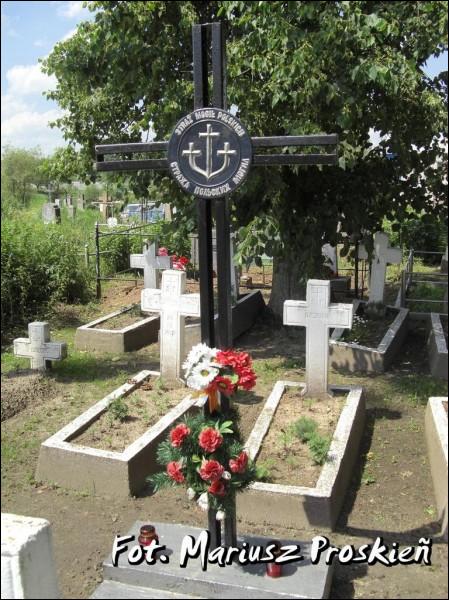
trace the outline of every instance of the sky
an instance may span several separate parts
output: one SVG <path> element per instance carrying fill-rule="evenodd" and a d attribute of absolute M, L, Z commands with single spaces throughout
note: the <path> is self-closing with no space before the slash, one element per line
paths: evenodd
<path fill-rule="evenodd" d="M 41 92 L 52 89 L 56 82 L 41 72 L 38 60 L 48 55 L 55 44 L 73 34 L 79 21 L 94 18 L 90 11 L 83 7 L 83 1 L 42 1 L 38 0 L 26 1 L 1 1 L 1 111 L 2 147 L 7 144 L 23 148 L 33 148 L 39 146 L 44 154 L 51 154 L 56 147 L 65 145 L 61 132 L 48 126 L 48 122 L 57 118 L 62 112 L 54 101 L 46 100 Z M 425 69 L 432 77 L 448 67 L 448 56 L 446 52 L 436 59 L 430 58 Z M 374 132 L 371 139 L 376 140 Z"/>

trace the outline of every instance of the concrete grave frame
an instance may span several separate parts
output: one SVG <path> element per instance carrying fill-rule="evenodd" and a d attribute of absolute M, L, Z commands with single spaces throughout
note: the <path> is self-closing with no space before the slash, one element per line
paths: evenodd
<path fill-rule="evenodd" d="M 345 329 L 335 329 L 330 339 L 330 365 L 337 369 L 344 368 L 351 372 L 361 371 L 371 373 L 376 372 L 380 373 L 386 371 L 398 353 L 407 335 L 409 324 L 409 309 L 389 307 L 393 310 L 397 310 L 398 314 L 386 332 L 377 348 L 363 346 L 356 343 L 342 341 Z M 354 316 L 361 306 L 366 306 L 367 303 L 360 300 L 354 300 Z"/>
<path fill-rule="evenodd" d="M 251 485 L 246 492 L 237 495 L 238 515 L 250 521 L 264 523 L 273 526 L 291 527 L 300 529 L 304 527 L 334 529 L 357 458 L 357 450 L 363 434 L 365 418 L 365 402 L 362 388 L 353 386 L 330 386 L 330 390 L 348 393 L 332 439 L 327 461 L 323 466 L 315 487 L 307 487 L 257 482 Z M 250 457 L 255 460 L 260 450 L 283 394 L 287 387 L 305 388 L 305 383 L 277 381 L 245 445 Z"/>
<path fill-rule="evenodd" d="M 151 377 L 159 377 L 159 372 L 144 370 L 133 377 L 130 383 L 126 383 L 105 397 L 41 444 L 36 476 L 37 480 L 53 483 L 66 488 L 79 490 L 97 494 L 109 494 L 122 497 L 137 494 L 144 486 L 146 477 L 160 469 L 156 462 L 157 446 L 166 436 L 173 423 L 190 410 L 198 410 L 202 400 L 188 395 L 142 435 L 121 452 L 92 448 L 72 443 L 72 440 L 84 431 L 102 415 L 113 400 L 127 396 Z"/>
<path fill-rule="evenodd" d="M 232 306 L 232 319 L 233 339 L 234 341 L 241 335 L 251 328 L 255 322 L 259 314 L 264 310 L 266 305 L 260 290 L 255 290 L 247 294 L 240 295 L 236 304 Z M 185 326 L 185 355 L 187 355 L 190 349 L 195 345 L 201 342 L 201 327 L 199 322 L 191 324 Z M 219 315 L 215 315 L 215 322 L 217 323 Z"/>
<path fill-rule="evenodd" d="M 108 320 L 132 310 L 136 306 L 141 305 L 133 305 L 121 309 L 97 319 L 77 328 L 75 336 L 75 348 L 81 350 L 99 351 L 117 353 L 134 351 L 157 341 L 160 324 L 160 316 L 153 314 L 137 322 L 118 330 L 108 329 L 107 324 Z M 105 326 L 100 328 L 96 326 L 104 323 Z"/>
<path fill-rule="evenodd" d="M 435 377 L 448 380 L 448 350 L 446 340 L 443 329 L 442 322 L 445 319 L 447 323 L 448 316 L 437 313 L 431 313 L 431 327 L 427 343 L 430 368 L 431 373 Z"/>
<path fill-rule="evenodd" d="M 441 534 L 444 540 L 448 541 L 448 418 L 447 409 L 443 404 L 448 402 L 448 397 L 431 397 L 428 402 L 425 415 L 425 432 L 430 466 L 434 489 L 438 513 L 438 518 L 442 521 Z"/>

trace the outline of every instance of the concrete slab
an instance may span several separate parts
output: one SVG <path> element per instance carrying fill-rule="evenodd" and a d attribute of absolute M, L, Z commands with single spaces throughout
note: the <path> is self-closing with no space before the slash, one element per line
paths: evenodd
<path fill-rule="evenodd" d="M 310 543 L 303 543 L 296 540 L 280 540 L 284 544 L 300 544 L 300 553 L 305 559 L 283 566 L 283 576 L 275 579 L 265 575 L 266 567 L 264 563 L 242 566 L 234 563 L 224 567 L 208 564 L 206 572 L 202 570 L 200 559 L 189 559 L 185 568 L 179 566 L 182 541 L 186 535 L 192 535 L 197 540 L 202 530 L 198 528 L 176 524 L 154 523 L 161 543 L 166 546 L 170 561 L 167 565 L 158 560 L 154 565 L 149 565 L 145 562 L 139 565 L 129 565 L 125 553 L 120 555 L 117 568 L 113 566 L 110 555 L 103 564 L 105 579 L 142 588 L 149 587 L 153 589 L 178 594 L 182 594 L 186 597 L 227 598 L 327 598 L 330 590 L 332 574 L 332 566 L 325 565 L 322 559 L 316 566 L 310 563 Z M 270 538 L 248 535 L 240 535 L 238 541 L 240 547 L 244 541 L 251 546 L 260 545 L 265 546 Z M 136 522 L 129 533 L 137 537 L 139 529 L 143 522 Z M 129 542 L 130 549 L 136 542 Z"/>
<path fill-rule="evenodd" d="M 130 382 L 123 385 L 101 400 L 47 440 L 41 444 L 36 476 L 36 480 L 54 483 L 66 488 L 84 491 L 94 494 L 106 494 L 121 496 L 135 495 L 145 487 L 145 478 L 160 469 L 156 461 L 157 446 L 167 435 L 174 422 L 187 412 L 198 408 L 201 401 L 188 395 L 142 435 L 121 452 L 91 448 L 71 442 L 104 413 L 113 400 L 128 395 L 151 377 L 158 377 L 160 372 L 148 371 L 140 371 Z"/>
<path fill-rule="evenodd" d="M 400 350 L 408 332 L 409 322 L 409 309 L 388 307 L 392 310 L 397 311 L 397 315 L 386 332 L 377 348 L 364 346 L 342 340 L 345 330 L 339 328 L 335 329 L 330 339 L 329 353 L 331 366 L 336 369 L 345 369 L 351 372 L 360 372 L 377 373 L 386 371 Z M 360 314 L 366 303 L 359 300 L 354 300 L 354 314 Z"/>
<path fill-rule="evenodd" d="M 441 534 L 444 540 L 448 541 L 448 428 L 447 397 L 431 397 L 428 402 L 425 417 L 425 432 L 430 466 L 434 488 L 438 514 L 438 518 L 442 521 Z"/>
<path fill-rule="evenodd" d="M 244 492 L 237 495 L 237 508 L 239 516 L 253 523 L 295 528 L 312 528 L 332 530 L 338 518 L 352 474 L 365 422 L 365 404 L 362 388 L 351 386 L 330 386 L 330 391 L 347 393 L 347 397 L 332 439 L 327 460 L 323 466 L 315 487 L 296 486 L 257 482 L 253 484 Z M 304 382 L 277 381 L 245 445 L 251 458 L 256 459 L 286 387 L 306 387 Z"/>
<path fill-rule="evenodd" d="M 128 306 L 97 319 L 77 328 L 75 336 L 75 348 L 79 350 L 97 351 L 117 353 L 134 351 L 152 343 L 157 342 L 160 323 L 159 315 L 152 315 L 121 329 L 108 329 L 108 320 L 132 310 L 135 306 Z"/>
<path fill-rule="evenodd" d="M 429 364 L 431 373 L 435 377 L 448 380 L 448 351 L 446 339 L 443 329 L 443 320 L 447 323 L 448 316 L 436 313 L 431 313 L 431 327 L 427 343 L 428 347 Z"/>
<path fill-rule="evenodd" d="M 148 599 L 166 599 L 189 598 L 201 598 L 200 596 L 196 596 L 153 589 L 155 588 L 146 588 L 107 580 L 101 583 L 95 591 L 90 597 L 93 599 L 118 599 L 116 600 L 127 599 L 141 600 Z"/>

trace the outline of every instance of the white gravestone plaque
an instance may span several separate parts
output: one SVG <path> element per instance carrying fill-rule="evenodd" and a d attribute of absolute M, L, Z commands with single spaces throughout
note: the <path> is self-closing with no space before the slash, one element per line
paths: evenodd
<path fill-rule="evenodd" d="M 185 316 L 200 317 L 200 294 L 185 294 L 186 275 L 184 271 L 166 270 L 162 272 L 162 285 L 161 290 L 155 289 L 143 289 L 141 297 L 141 307 L 143 311 L 160 313 L 160 360 L 161 376 L 168 380 L 175 380 L 181 377 L 181 367 L 184 353 Z"/>
<path fill-rule="evenodd" d="M 18 338 L 14 340 L 14 355 L 24 357 L 31 358 L 31 369 L 45 370 L 51 366 L 51 360 L 61 360 L 67 357 L 67 344 L 63 342 L 50 342 L 50 330 L 48 322 L 33 322 L 28 325 L 29 338 Z"/>
<path fill-rule="evenodd" d="M 171 267 L 171 257 L 167 256 L 158 256 L 157 251 L 157 246 L 154 242 L 146 250 L 145 247 L 142 254 L 130 254 L 130 267 L 132 268 L 144 270 L 144 287 L 146 288 L 155 289 L 160 287 L 160 271 L 172 268 Z"/>
<path fill-rule="evenodd" d="M 388 235 L 382 232 L 376 232 L 374 239 L 374 249 L 372 258 L 370 283 L 369 302 L 384 302 L 384 292 L 387 264 L 397 264 L 401 263 L 402 257 L 402 253 L 401 249 L 390 247 Z M 367 260 L 369 256 L 365 247 L 361 245 L 358 252 L 359 258 Z"/>
<path fill-rule="evenodd" d="M 334 327 L 343 328 L 352 328 L 353 308 L 352 304 L 330 303 L 331 291 L 330 281 L 318 280 L 309 280 L 307 284 L 307 301 L 288 300 L 284 302 L 284 308 L 283 321 L 284 325 L 301 326 L 306 327 L 306 396 L 321 397 L 328 395 L 329 342 L 329 329 Z"/>

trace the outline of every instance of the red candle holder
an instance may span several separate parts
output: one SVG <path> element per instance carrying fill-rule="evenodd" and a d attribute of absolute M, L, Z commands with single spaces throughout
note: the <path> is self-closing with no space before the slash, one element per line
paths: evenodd
<path fill-rule="evenodd" d="M 281 543 L 277 540 L 272 540 L 267 543 L 267 547 L 269 546 L 273 546 L 271 552 L 274 558 L 274 561 L 269 563 L 266 564 L 266 572 L 267 576 L 274 578 L 279 578 L 282 574 L 282 565 L 274 562 L 276 559 L 282 555 L 281 547 Z"/>
<path fill-rule="evenodd" d="M 159 545 L 159 539 L 156 531 L 153 525 L 148 524 L 144 525 L 140 528 L 140 534 L 138 537 L 138 541 L 141 546 L 149 546 L 154 542 Z"/>

